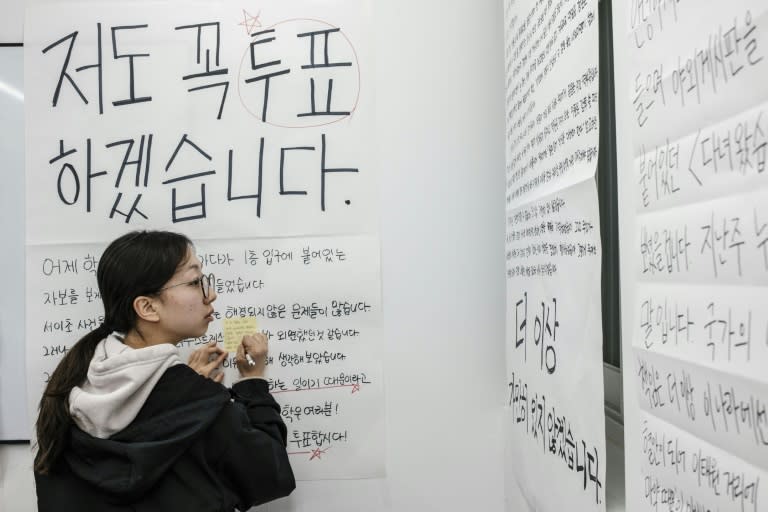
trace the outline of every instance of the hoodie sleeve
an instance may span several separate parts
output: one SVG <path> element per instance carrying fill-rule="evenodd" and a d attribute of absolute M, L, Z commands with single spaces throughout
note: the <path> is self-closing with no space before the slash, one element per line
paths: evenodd
<path fill-rule="evenodd" d="M 280 407 L 269 392 L 267 380 L 259 379 L 250 379 L 241 381 L 232 387 L 232 396 L 234 401 L 245 408 L 251 426 L 263 431 L 280 442 L 284 448 L 287 444 L 287 428 L 280 415 Z"/>
<path fill-rule="evenodd" d="M 231 391 L 233 402 L 230 409 L 229 441 L 225 450 L 220 459 L 219 475 L 227 481 L 230 490 L 234 492 L 238 509 L 243 510 L 290 494 L 295 487 L 295 481 L 286 450 L 287 429 L 280 415 L 280 408 L 269 392 L 267 382 L 259 378 L 240 382 L 234 385 Z"/>

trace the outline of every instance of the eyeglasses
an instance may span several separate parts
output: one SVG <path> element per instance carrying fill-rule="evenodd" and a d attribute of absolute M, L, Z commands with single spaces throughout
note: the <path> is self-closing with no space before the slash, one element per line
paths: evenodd
<path fill-rule="evenodd" d="M 194 280 L 164 287 L 156 291 L 160 292 L 172 288 L 185 285 L 189 285 L 200 286 L 204 300 L 208 299 L 215 285 L 215 277 L 213 273 L 204 274 Z"/>

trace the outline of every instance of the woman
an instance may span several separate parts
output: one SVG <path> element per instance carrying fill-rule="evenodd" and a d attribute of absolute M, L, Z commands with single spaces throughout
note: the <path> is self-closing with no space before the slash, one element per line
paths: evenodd
<path fill-rule="evenodd" d="M 156 231 L 131 232 L 110 243 L 98 264 L 97 279 L 105 312 L 103 324 L 73 345 L 51 376 L 43 396 L 36 425 L 38 450 L 34 465 L 39 511 L 220 511 L 245 510 L 254 505 L 288 495 L 296 486 L 286 451 L 286 427 L 263 377 L 267 344 L 265 335 L 244 336 L 235 358 L 242 379 L 229 390 L 220 384 L 224 374 L 214 372 L 228 355 L 213 343 L 193 352 L 188 365 L 182 364 L 175 345 L 184 339 L 202 336 L 211 321 L 216 294 L 212 276 L 205 276 L 190 241 L 181 234 Z M 256 364 L 247 363 L 246 352 Z"/>

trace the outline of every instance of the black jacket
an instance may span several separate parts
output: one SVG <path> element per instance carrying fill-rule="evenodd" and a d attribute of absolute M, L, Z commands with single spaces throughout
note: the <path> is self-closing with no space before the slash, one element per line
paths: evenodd
<path fill-rule="evenodd" d="M 288 495 L 296 486 L 286 451 L 286 427 L 280 416 L 280 408 L 268 392 L 267 383 L 260 379 L 245 380 L 228 389 L 199 375 L 186 365 L 180 364 L 166 370 L 132 423 L 109 439 L 98 439 L 87 434 L 73 424 L 70 430 L 70 441 L 63 456 L 49 475 L 35 475 L 39 512 L 97 511 L 101 512 L 134 511 L 219 511 L 246 510 L 252 506 Z"/>

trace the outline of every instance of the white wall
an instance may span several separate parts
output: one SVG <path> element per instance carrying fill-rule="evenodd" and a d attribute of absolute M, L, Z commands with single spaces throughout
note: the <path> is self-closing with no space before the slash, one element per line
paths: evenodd
<path fill-rule="evenodd" d="M 23 15 L 25 2 L 20 0 L 0 0 L 0 43 L 17 43 L 21 42 L 23 30 Z"/>
<path fill-rule="evenodd" d="M 502 1 L 435 0 L 412 2 L 399 0 L 391 2 L 376 2 L 378 75 L 377 86 L 380 139 L 379 174 L 382 179 L 382 255 L 385 323 L 389 348 L 385 365 L 388 436 L 388 466 L 392 511 L 494 511 L 503 508 L 503 483 L 500 408 L 504 387 L 504 142 Z"/>
<path fill-rule="evenodd" d="M 504 498 L 501 426 L 504 380 L 504 155 L 502 7 L 501 1 L 437 0 L 375 2 L 377 115 L 385 340 L 387 480 L 300 483 L 294 497 L 268 510 L 399 511 L 502 511 Z M 34 495 L 27 467 L 31 465 L 26 447 L 0 446 L 0 511 L 34 510 Z"/>
<path fill-rule="evenodd" d="M 35 510 L 35 498 L 34 483 L 31 469 L 32 463 L 29 445 L 5 445 L 0 447 L 0 495 L 0 511 L 9 512 Z"/>

